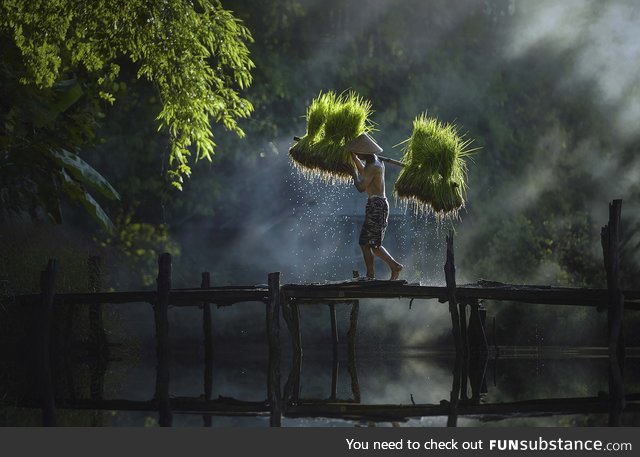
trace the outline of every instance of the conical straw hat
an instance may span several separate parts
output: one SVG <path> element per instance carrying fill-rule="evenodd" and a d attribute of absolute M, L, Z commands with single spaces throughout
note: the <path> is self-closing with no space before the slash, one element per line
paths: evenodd
<path fill-rule="evenodd" d="M 367 133 L 363 133 L 345 146 L 345 149 L 356 153 L 369 154 L 380 154 L 383 150 Z"/>

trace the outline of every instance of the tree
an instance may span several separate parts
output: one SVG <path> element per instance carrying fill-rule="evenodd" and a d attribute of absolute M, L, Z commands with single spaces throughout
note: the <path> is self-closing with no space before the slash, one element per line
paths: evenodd
<path fill-rule="evenodd" d="M 137 78 L 152 83 L 160 101 L 160 110 L 157 114 L 159 128 L 169 137 L 168 181 L 181 190 L 184 177 L 190 177 L 193 162 L 203 159 L 211 160 L 216 146 L 211 124 L 218 123 L 242 137 L 244 133 L 236 121 L 250 115 L 253 108 L 250 102 L 240 96 L 240 91 L 251 85 L 253 64 L 247 46 L 252 40 L 249 30 L 216 0 L 119 1 L 65 0 L 3 0 L 0 4 L 0 84 L 3 94 L 0 130 L 0 198 L 9 210 L 35 212 L 42 209 L 53 221 L 60 221 L 60 200 L 63 196 L 81 201 L 107 227 L 109 220 L 85 187 L 93 187 L 112 199 L 118 195 L 99 174 L 78 157 L 82 148 L 95 139 L 95 129 L 103 115 L 104 104 L 113 103 L 120 85 L 119 76 L 122 65 L 133 66 Z"/>

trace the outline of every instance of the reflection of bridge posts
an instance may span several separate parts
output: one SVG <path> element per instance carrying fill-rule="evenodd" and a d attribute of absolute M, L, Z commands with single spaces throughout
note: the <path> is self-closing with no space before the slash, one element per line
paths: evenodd
<path fill-rule="evenodd" d="M 468 329 L 467 333 L 468 337 L 468 351 L 469 357 L 467 366 L 471 390 L 471 398 L 475 404 L 479 403 L 481 395 L 486 392 L 486 386 L 485 375 L 488 362 L 488 344 L 485 331 L 486 309 L 480 307 L 478 299 L 471 299 L 469 302 L 470 311 Z"/>
<path fill-rule="evenodd" d="M 356 356 L 356 339 L 359 310 L 359 300 L 354 300 L 351 304 L 350 323 L 350 327 L 347 334 L 348 346 L 348 364 L 351 381 L 352 392 L 356 403 L 361 401 L 360 389 L 357 375 Z"/>
<path fill-rule="evenodd" d="M 446 238 L 446 260 L 444 268 L 447 292 L 447 299 L 452 322 L 452 329 L 456 351 L 456 356 L 453 377 L 453 384 L 450 396 L 450 409 L 447 422 L 447 427 L 455 427 L 457 424 L 457 411 L 460 395 L 463 365 L 465 357 L 464 354 L 466 344 L 463 343 L 462 328 L 466 328 L 466 312 L 459 312 L 456 301 L 456 286 L 454 257 L 453 236 L 453 230 L 450 230 Z"/>
<path fill-rule="evenodd" d="M 359 300 L 340 300 L 328 303 L 330 312 L 332 347 L 332 371 L 331 400 L 337 400 L 337 391 L 339 364 L 338 357 L 338 335 L 335 305 L 340 304 L 351 304 L 350 325 L 347 335 L 348 368 L 353 396 L 356 403 L 360 402 L 360 390 L 357 373 L 355 350 L 356 346 L 357 325 L 359 310 Z M 283 400 L 285 405 L 298 402 L 300 398 L 300 384 L 302 369 L 301 329 L 299 316 L 301 303 L 318 303 L 318 300 L 297 300 L 286 297 L 285 292 L 281 292 L 282 313 L 292 338 L 292 366 L 284 390 Z"/>

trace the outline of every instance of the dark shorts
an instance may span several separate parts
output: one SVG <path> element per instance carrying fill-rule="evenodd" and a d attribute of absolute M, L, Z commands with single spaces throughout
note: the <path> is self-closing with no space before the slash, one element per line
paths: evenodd
<path fill-rule="evenodd" d="M 388 218 L 389 206 L 386 198 L 378 197 L 373 197 L 368 199 L 365 212 L 365 217 L 359 238 L 359 244 L 374 247 L 379 247 L 382 243 L 388 223 Z"/>

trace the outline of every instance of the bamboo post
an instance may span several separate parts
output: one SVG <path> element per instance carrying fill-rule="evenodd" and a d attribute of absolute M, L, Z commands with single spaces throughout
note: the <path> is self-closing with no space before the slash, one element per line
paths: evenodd
<path fill-rule="evenodd" d="M 447 422 L 447 427 L 455 427 L 457 424 L 457 409 L 460 395 L 462 372 L 462 366 L 464 358 L 464 347 L 462 341 L 460 321 L 456 299 L 456 287 L 453 236 L 454 238 L 453 230 L 449 230 L 446 240 L 446 261 L 444 267 L 445 276 L 447 291 L 447 299 L 449 303 L 449 310 L 451 315 L 452 329 L 456 351 L 456 355 L 453 379 L 453 384 L 450 396 L 450 411 Z"/>
<path fill-rule="evenodd" d="M 453 234 L 453 230 L 449 230 L 449 233 L 446 238 L 446 244 L 447 248 L 446 255 L 446 261 L 444 267 L 445 276 L 447 291 L 447 297 L 449 304 L 449 310 L 451 315 L 453 336 L 457 354 L 463 355 L 463 348 L 460 324 L 460 318 L 458 311 L 456 300 L 456 289 L 455 270 L 454 257 Z"/>
<path fill-rule="evenodd" d="M 622 325 L 624 310 L 624 297 L 620 288 L 619 275 L 619 268 L 620 254 L 619 249 L 620 223 L 622 200 L 613 200 L 609 207 L 609 223 L 603 227 L 601 233 L 601 238 L 608 290 L 608 336 L 610 409 L 609 426 L 619 426 L 622 412 L 625 406 L 624 388 L 622 366 L 624 359 L 624 343 L 622 331 Z"/>
<path fill-rule="evenodd" d="M 287 297 L 285 292 L 281 290 L 280 295 L 280 299 L 282 306 L 282 313 L 292 340 L 292 367 L 284 388 L 284 404 L 291 402 L 295 402 L 299 399 L 300 389 L 300 382 L 302 366 L 302 357 L 301 338 L 299 320 L 299 311 L 297 305 L 294 305 L 291 300 Z"/>
<path fill-rule="evenodd" d="M 280 387 L 280 330 L 279 326 L 280 308 L 280 272 L 276 272 L 268 274 L 268 280 L 269 296 L 267 304 L 266 321 L 269 351 L 268 394 L 268 399 L 271 411 L 270 418 L 270 426 L 275 427 L 281 427 L 282 411 L 282 401 Z"/>
<path fill-rule="evenodd" d="M 460 388 L 461 399 L 465 400 L 468 399 L 467 393 L 468 389 L 468 377 L 469 355 L 469 342 L 467 332 L 466 302 L 459 302 L 458 305 L 460 331 L 461 335 L 462 355 L 461 387 Z"/>
<path fill-rule="evenodd" d="M 286 402 L 299 400 L 302 362 L 301 332 L 299 318 L 299 307 L 289 299 L 283 290 L 280 294 L 280 299 L 282 306 L 282 313 L 292 340 L 292 367 L 285 386 L 285 393 L 284 397 Z"/>
<path fill-rule="evenodd" d="M 475 404 L 479 404 L 483 393 L 486 393 L 486 373 L 488 362 L 488 352 L 475 354 L 475 356 L 470 358 L 469 369 L 469 375 L 472 395 L 471 398 Z"/>
<path fill-rule="evenodd" d="M 359 383 L 357 374 L 356 353 L 356 339 L 359 310 L 359 300 L 354 300 L 351 305 L 350 322 L 350 327 L 347 334 L 348 346 L 348 369 L 351 379 L 351 387 L 355 402 L 358 403 L 361 401 L 361 396 Z"/>
<path fill-rule="evenodd" d="M 450 393 L 449 408 L 449 413 L 447 419 L 447 427 L 457 427 L 458 409 L 460 396 L 462 373 L 462 368 L 463 362 L 461 354 L 458 351 L 456 354 L 453 375 L 453 380 L 452 389 Z"/>
<path fill-rule="evenodd" d="M 329 305 L 331 325 L 332 345 L 332 354 L 334 359 L 337 359 L 338 355 L 338 342 L 339 344 L 338 338 L 337 323 L 336 308 L 335 303 L 330 303 Z"/>
<path fill-rule="evenodd" d="M 339 361 L 337 356 L 334 356 L 332 360 L 332 376 L 331 393 L 330 400 L 334 402 L 337 398 L 338 372 L 339 374 Z"/>
<path fill-rule="evenodd" d="M 42 422 L 43 426 L 56 426 L 55 391 L 53 383 L 51 363 L 51 342 L 53 319 L 54 293 L 57 265 L 57 260 L 50 259 L 45 270 L 41 271 L 40 285 L 41 289 L 40 334 L 38 357 L 38 373 L 40 389 L 40 397 L 42 412 Z"/>
<path fill-rule="evenodd" d="M 172 414 L 169 396 L 169 377 L 170 373 L 169 358 L 169 332 L 168 311 L 169 299 L 171 288 L 171 255 L 167 253 L 162 253 L 159 258 L 159 267 L 157 281 L 157 299 L 155 305 L 154 313 L 156 330 L 157 350 L 157 367 L 156 390 L 156 399 L 158 403 L 159 415 L 159 425 L 163 427 L 167 427 L 172 425 Z"/>
<path fill-rule="evenodd" d="M 470 312 L 468 330 L 467 332 L 470 352 L 483 354 L 488 353 L 488 343 L 485 330 L 486 316 L 486 309 L 480 307 L 478 299 L 473 299 L 470 305 Z"/>
<path fill-rule="evenodd" d="M 203 322 L 204 344 L 204 361 L 205 365 L 204 378 L 204 392 L 205 400 L 209 401 L 212 395 L 213 373 L 213 349 L 212 326 L 212 320 L 210 304 L 209 302 L 203 302 Z M 202 272 L 201 279 L 201 288 L 205 289 L 210 287 L 210 272 Z M 205 427 L 212 427 L 212 414 L 203 414 L 203 423 Z"/>

